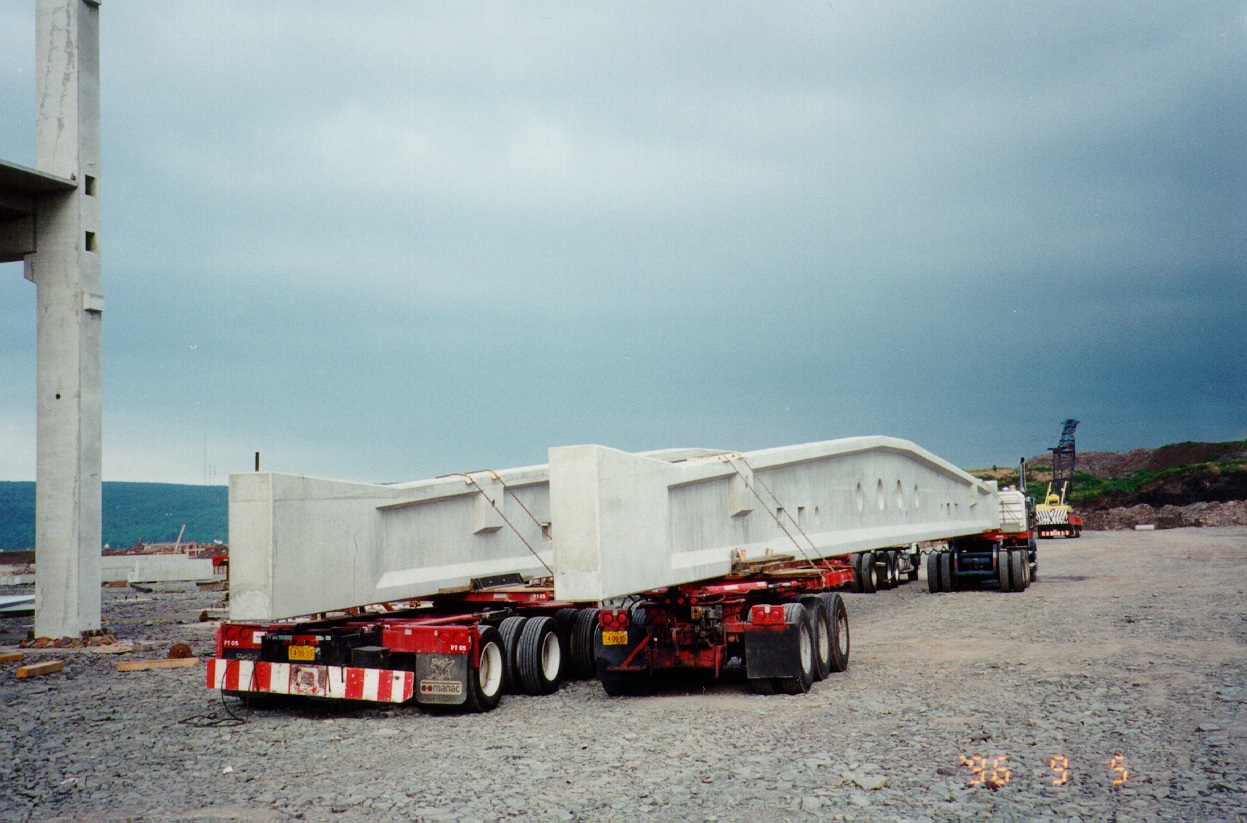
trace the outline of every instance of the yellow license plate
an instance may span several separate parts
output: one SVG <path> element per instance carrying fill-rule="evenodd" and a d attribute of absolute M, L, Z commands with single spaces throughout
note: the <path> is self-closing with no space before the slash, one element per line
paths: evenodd
<path fill-rule="evenodd" d="M 288 647 L 288 660 L 295 661 L 315 661 L 315 648 L 307 645 L 293 645 Z"/>
<path fill-rule="evenodd" d="M 603 631 L 602 638 L 603 645 L 627 645 L 628 641 L 628 631 Z"/>

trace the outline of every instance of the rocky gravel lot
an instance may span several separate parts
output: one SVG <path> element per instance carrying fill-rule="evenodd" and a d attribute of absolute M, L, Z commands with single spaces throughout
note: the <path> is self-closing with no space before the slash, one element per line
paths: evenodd
<path fill-rule="evenodd" d="M 1020 595 L 983 591 L 931 595 L 922 582 L 874 595 L 847 595 L 853 643 L 850 668 L 797 697 L 752 695 L 743 682 L 680 682 L 656 697 L 610 699 L 592 682 L 572 683 L 550 698 L 509 697 L 487 715 L 436 715 L 412 708 L 289 705 L 248 710 L 230 701 L 245 722 L 234 726 L 218 695 L 204 688 L 202 666 L 119 674 L 118 659 L 162 657 L 174 642 L 188 642 L 199 656 L 210 655 L 213 624 L 198 622 L 201 610 L 221 605 L 222 596 L 168 584 L 151 593 L 104 589 L 105 627 L 137 646 L 128 656 L 77 650 L 30 652 L 26 660 L 63 659 L 64 672 L 19 682 L 13 663 L 0 667 L 0 820 L 764 820 L 1235 820 L 1247 815 L 1247 527 L 1097 533 L 1040 544 L 1040 579 Z M 999 788 L 970 785 L 976 776 L 960 760 L 977 756 L 998 767 Z M 13 644 L 31 619 L 2 618 L 0 643 Z M 1068 780 L 1057 786 L 1053 758 L 1068 758 Z"/>

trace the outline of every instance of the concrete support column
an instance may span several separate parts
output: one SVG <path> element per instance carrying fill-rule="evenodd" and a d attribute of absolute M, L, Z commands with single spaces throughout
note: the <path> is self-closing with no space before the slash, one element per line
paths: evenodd
<path fill-rule="evenodd" d="M 101 426 L 102 322 L 99 96 L 99 4 L 88 0 L 37 0 L 37 169 L 77 182 L 73 192 L 40 195 L 37 211 L 35 254 L 26 257 L 26 277 L 37 285 L 38 398 L 36 524 L 36 635 L 50 637 L 73 636 L 100 629 L 101 527 Z"/>

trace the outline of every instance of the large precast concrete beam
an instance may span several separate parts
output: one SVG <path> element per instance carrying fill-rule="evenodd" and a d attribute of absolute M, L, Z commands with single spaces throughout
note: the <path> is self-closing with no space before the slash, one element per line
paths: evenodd
<path fill-rule="evenodd" d="M 273 473 L 236 474 L 230 477 L 229 504 L 231 618 L 238 620 L 281 619 L 398 600 L 420 598 L 468 585 L 473 579 L 512 574 L 548 578 L 554 570 L 547 465 L 486 471 L 393 485 L 378 485 Z M 684 449 L 647 453 L 653 461 L 682 460 L 711 454 L 705 450 Z"/>
<path fill-rule="evenodd" d="M 860 437 L 785 447 L 740 454 L 714 453 L 674 462 L 649 458 L 594 445 L 550 449 L 550 504 L 554 519 L 555 596 L 563 600 L 602 600 L 729 574 L 736 551 L 753 558 L 771 552 L 813 559 L 976 533 L 999 526 L 999 509 L 992 491 L 980 481 L 908 441 L 885 437 Z"/>
<path fill-rule="evenodd" d="M 514 573 L 530 576 L 550 576 L 553 559 L 548 529 L 550 516 L 547 467 L 536 466 L 391 485 L 366 484 L 275 473 L 238 474 L 230 477 L 229 503 L 231 618 L 237 620 L 279 619 L 391 601 L 424 597 L 468 585 L 472 579 Z"/>

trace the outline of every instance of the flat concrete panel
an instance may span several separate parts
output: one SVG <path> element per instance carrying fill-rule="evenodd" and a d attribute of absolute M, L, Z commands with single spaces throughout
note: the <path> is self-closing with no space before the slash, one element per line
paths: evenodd
<path fill-rule="evenodd" d="M 712 452 L 672 462 L 591 445 L 550 449 L 550 502 L 554 517 L 555 593 L 559 599 L 600 600 L 720 576 L 731 571 L 733 552 L 743 549 L 750 558 L 767 552 L 819 558 L 975 533 L 1000 526 L 1000 511 L 993 491 L 980 481 L 908 441 L 885 437 L 860 437 L 763 450 L 732 456 Z"/>
<path fill-rule="evenodd" d="M 185 555 L 173 554 L 169 555 L 108 555 L 101 559 L 101 582 L 123 582 L 134 583 L 215 581 L 211 559 L 192 558 Z"/>
<path fill-rule="evenodd" d="M 554 554 L 542 527 L 550 519 L 547 469 L 546 465 L 470 474 L 472 482 L 462 475 L 395 485 L 366 484 L 273 473 L 231 475 L 229 497 L 231 618 L 237 620 L 279 619 L 402 599 L 426 597 L 444 589 L 466 586 L 473 578 L 508 573 L 548 577 Z"/>

